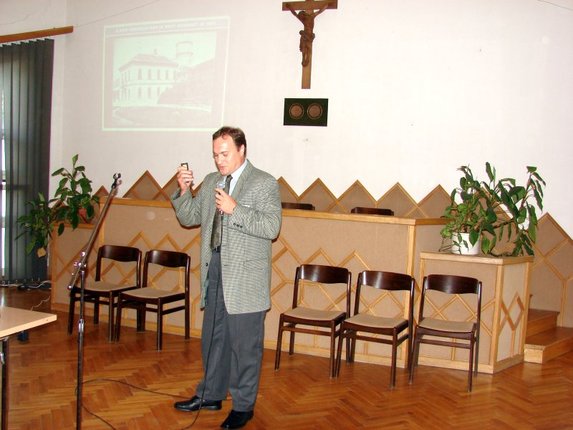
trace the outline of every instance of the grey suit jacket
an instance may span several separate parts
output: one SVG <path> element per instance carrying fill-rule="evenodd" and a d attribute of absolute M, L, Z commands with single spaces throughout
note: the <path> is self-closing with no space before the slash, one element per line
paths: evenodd
<path fill-rule="evenodd" d="M 271 255 L 272 240 L 278 236 L 282 220 L 281 200 L 278 182 L 269 174 L 256 168 L 248 161 L 232 193 L 237 205 L 231 215 L 223 215 L 223 240 L 221 250 L 221 256 L 223 287 L 226 308 L 229 314 L 235 314 L 264 311 L 270 309 Z M 215 209 L 215 187 L 221 176 L 219 172 L 213 172 L 206 176 L 195 199 L 189 191 L 181 195 L 178 190 L 172 197 L 172 203 L 181 226 L 201 226 L 201 307 L 205 307 L 205 298 L 208 285 L 208 268 L 211 258 L 210 240 Z"/>

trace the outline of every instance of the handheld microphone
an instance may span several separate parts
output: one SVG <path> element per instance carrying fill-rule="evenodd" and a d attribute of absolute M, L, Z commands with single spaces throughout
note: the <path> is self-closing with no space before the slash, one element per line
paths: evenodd
<path fill-rule="evenodd" d="M 220 178 L 215 187 L 216 188 L 222 189 L 224 190 L 226 184 L 225 179 L 225 177 L 221 177 L 223 178 Z M 223 215 L 223 211 L 221 210 L 219 210 L 219 212 L 221 216 Z"/>

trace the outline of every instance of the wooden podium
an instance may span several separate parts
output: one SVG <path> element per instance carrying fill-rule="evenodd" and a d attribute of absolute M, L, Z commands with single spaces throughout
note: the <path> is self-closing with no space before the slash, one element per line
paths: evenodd
<path fill-rule="evenodd" d="M 2 364 L 2 389 L 1 412 L 1 429 L 6 430 L 8 427 L 8 389 L 9 337 L 14 334 L 55 321 L 57 316 L 53 314 L 8 307 L 0 307 L 0 331 L 1 349 L 0 356 Z"/>
<path fill-rule="evenodd" d="M 420 257 L 420 281 L 426 275 L 433 273 L 440 273 L 473 277 L 481 280 L 483 285 L 481 329 L 479 347 L 479 372 L 492 374 L 519 363 L 523 362 L 529 299 L 529 274 L 533 257 L 496 257 L 480 255 L 472 256 L 433 252 L 421 252 Z M 467 369 L 467 350 L 451 348 L 449 352 L 444 352 L 447 348 L 423 345 L 420 351 L 420 364 L 457 369 Z M 444 318 L 463 319 L 471 306 L 464 306 L 464 303 L 444 302 L 433 302 L 433 310 Z"/>

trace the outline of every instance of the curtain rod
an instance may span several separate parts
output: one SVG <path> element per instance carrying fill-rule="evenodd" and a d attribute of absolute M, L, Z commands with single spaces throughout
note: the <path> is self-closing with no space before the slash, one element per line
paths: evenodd
<path fill-rule="evenodd" d="M 73 32 L 73 26 L 68 26 L 64 27 L 60 27 L 49 29 L 20 33 L 8 35 L 0 35 L 0 44 L 5 43 L 35 39 L 43 38 L 53 36 L 71 33 Z"/>

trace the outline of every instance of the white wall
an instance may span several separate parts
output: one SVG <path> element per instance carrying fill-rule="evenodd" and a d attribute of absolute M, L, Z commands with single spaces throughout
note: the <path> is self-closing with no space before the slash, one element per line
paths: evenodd
<path fill-rule="evenodd" d="M 290 13 L 281 11 L 282 0 L 221 0 L 216 2 L 167 0 L 2 0 L 0 7 L 0 35 L 73 24 L 74 34 L 57 37 L 56 72 L 54 91 L 53 169 L 69 164 L 70 157 L 78 152 L 97 188 L 102 185 L 109 189 L 113 173 L 122 172 L 124 192 L 148 169 L 162 186 L 173 174 L 180 161 L 189 161 L 199 181 L 213 167 L 210 155 L 210 132 L 103 132 L 101 128 L 103 29 L 105 25 L 204 16 L 229 16 L 231 25 L 224 123 L 242 127 L 247 133 L 249 157 L 256 165 L 286 179 L 300 194 L 319 176 L 337 196 L 358 178 L 377 199 L 397 181 L 418 201 L 439 183 L 448 190 L 457 183 L 456 167 L 468 163 L 482 177 L 485 160 L 494 164 L 501 176 L 525 177 L 525 165 L 535 165 L 547 182 L 545 208 L 571 236 L 573 232 L 573 201 L 571 194 L 573 155 L 573 0 L 496 0 L 339 0 L 338 10 L 328 10 L 316 18 L 312 81 L 312 89 L 302 90 L 298 31 L 303 27 Z M 283 127 L 283 101 L 289 97 L 323 97 L 329 99 L 328 127 Z"/>

